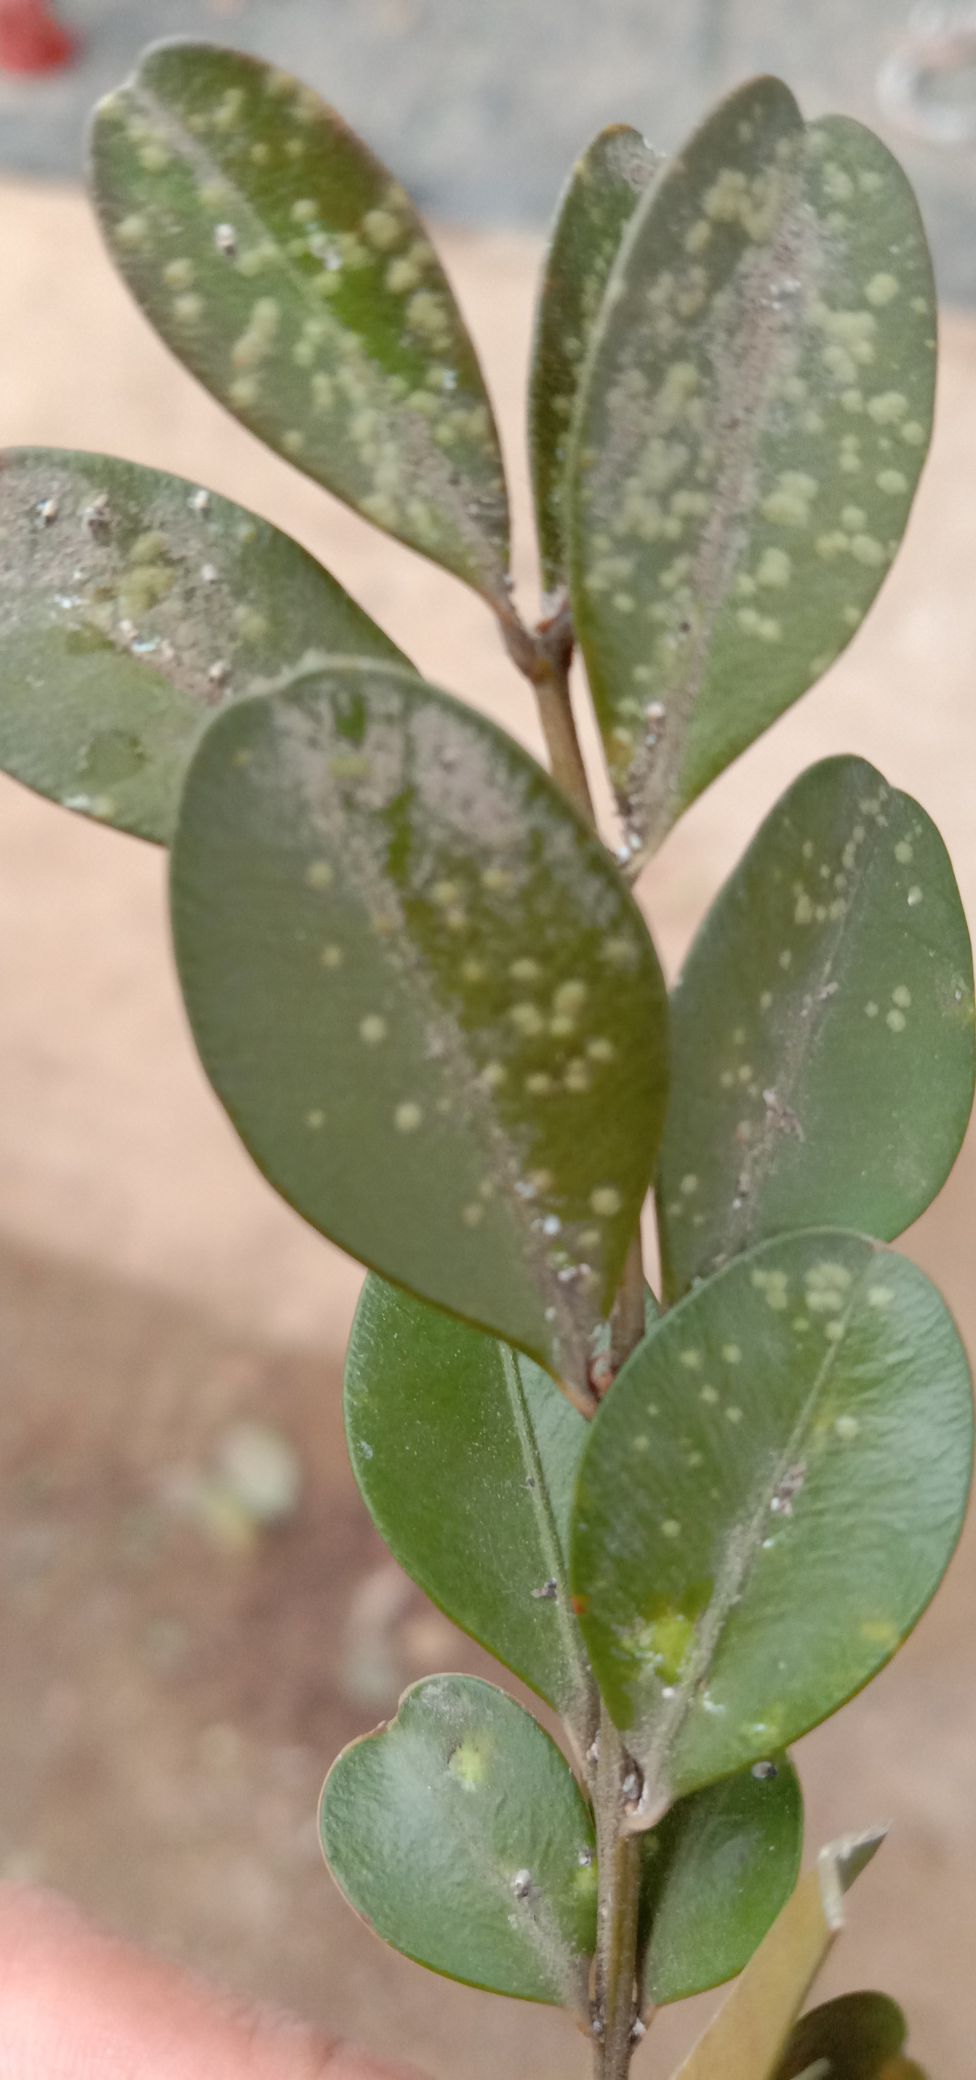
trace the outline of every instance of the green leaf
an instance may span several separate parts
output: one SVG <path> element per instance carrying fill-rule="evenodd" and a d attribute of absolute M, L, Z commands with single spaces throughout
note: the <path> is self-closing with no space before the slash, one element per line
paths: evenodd
<path fill-rule="evenodd" d="M 802 1796 L 796 1774 L 788 1758 L 781 1755 L 679 1802 L 645 1839 L 641 1913 L 644 1942 L 642 1981 L 646 2000 L 652 2007 L 682 2000 L 721 1984 L 743 1970 L 792 1892 L 799 1872 L 803 1832 Z"/>
<path fill-rule="evenodd" d="M 205 44 L 169 43 L 150 49 L 134 78 L 100 105 L 94 129 L 92 174 L 96 204 L 114 260 L 140 305 L 172 350 L 223 404 L 273 448 L 382 528 L 454 572 L 492 600 L 502 599 L 508 558 L 507 502 L 497 434 L 477 358 L 430 239 L 404 191 L 335 113 L 296 80 L 244 54 Z"/>
<path fill-rule="evenodd" d="M 596 1877 L 592 1820 L 568 1764 L 548 1735 L 524 1709 L 491 1685 L 474 1678 L 443 1676 L 423 1680 L 406 1693 L 394 1722 L 345 1749 L 325 1781 L 320 1817 L 323 1848 L 334 1877 L 352 1906 L 387 1943 L 432 1970 L 487 1990 L 527 2000 L 586 2009 L 587 1960 L 595 1947 Z"/>
<path fill-rule="evenodd" d="M 843 1838 L 821 1851 L 816 1867 L 805 1875 L 762 1944 L 674 2080 L 777 2080 L 779 2061 L 791 2027 L 824 1960 L 845 1925 L 844 1896 L 876 1853 L 884 1834 L 878 1833 Z M 829 2080 L 829 2076 L 815 2071 L 806 2080 Z"/>
<path fill-rule="evenodd" d="M 529 439 L 544 581 L 550 593 L 565 579 L 565 474 L 571 424 L 586 355 L 610 271 L 634 208 L 663 161 L 638 133 L 626 125 L 614 125 L 601 132 L 577 161 L 562 196 L 545 265 L 536 315 L 529 394 Z"/>
<path fill-rule="evenodd" d="M 922 809 L 861 760 L 837 757 L 806 771 L 774 808 L 706 918 L 672 1000 L 673 1074 L 658 1193 L 667 1285 L 672 1294 L 761 1238 L 800 1226 L 837 1223 L 892 1241 L 938 1193 L 959 1150 L 973 1102 L 974 1068 L 972 955 L 964 912 L 943 841 Z"/>
<path fill-rule="evenodd" d="M 930 435 L 935 369 L 934 290 L 922 226 L 908 182 L 881 142 L 854 122 L 836 117 L 805 127 L 790 92 L 776 80 L 758 79 L 729 97 L 661 174 L 638 207 L 612 272 L 585 377 L 569 473 L 574 613 L 631 852 L 653 846 L 708 783 L 822 675 L 861 622 L 900 543 Z"/>
<path fill-rule="evenodd" d="M 7 452 L 0 465 L 0 767 L 60 804 L 149 839 L 168 841 L 188 760 L 213 711 L 331 653 L 403 662 L 395 646 L 311 556 L 269 524 L 222 497 L 164 473 L 97 455 L 35 449 Z"/>
<path fill-rule="evenodd" d="M 584 1392 L 591 1338 L 613 1300 L 649 1180 L 662 1125 L 666 1077 L 666 1004 L 662 978 L 644 922 L 604 849 L 533 760 L 488 721 L 400 668 L 343 663 L 219 717 L 203 741 L 188 775 L 173 859 L 175 949 L 192 1026 L 207 1072 L 261 1169 L 311 1223 L 402 1286 L 501 1335 Z"/>
<path fill-rule="evenodd" d="M 594 1689 L 579 1629 L 570 1607 L 566 1556 L 571 1499 L 588 1425 L 540 1369 L 509 1346 L 418 1301 L 373 1276 L 367 1279 L 350 1339 L 345 1372 L 345 1422 L 351 1461 L 370 1515 L 396 1559 L 441 1609 L 539 1693 L 571 1724 L 583 1753 L 595 1733 Z"/>
<path fill-rule="evenodd" d="M 906 2020 L 895 2002 L 882 1993 L 858 1992 L 838 1997 L 810 2012 L 796 2025 L 785 2054 L 776 2071 L 776 2080 L 799 2080 L 810 2069 L 824 2063 L 824 2080 L 888 2080 L 908 2071 L 899 2058 L 907 2038 Z"/>
<path fill-rule="evenodd" d="M 964 1515 L 971 1471 L 973 1412 L 967 1363 L 957 1332 L 940 1296 L 915 1266 L 860 1237 L 825 1229 L 781 1238 L 737 1260 L 674 1309 L 624 1366 L 590 1430 L 577 1489 L 571 1560 L 573 1587 L 592 1664 L 607 1706 L 646 1778 L 635 1825 L 649 1825 L 677 1798 L 785 1745 L 831 1714 L 889 1660 L 927 1605 L 954 1550 Z"/>

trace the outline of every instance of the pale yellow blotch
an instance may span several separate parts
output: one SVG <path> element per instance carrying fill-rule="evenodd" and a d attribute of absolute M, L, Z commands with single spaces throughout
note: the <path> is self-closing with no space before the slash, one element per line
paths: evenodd
<path fill-rule="evenodd" d="M 423 1120 L 422 1108 L 414 1101 L 403 1101 L 397 1107 L 394 1114 L 394 1123 L 397 1131 L 404 1134 L 409 1134 L 418 1130 Z"/>
<path fill-rule="evenodd" d="M 176 290 L 186 290 L 192 287 L 195 276 L 195 270 L 193 262 L 187 258 L 175 258 L 166 264 L 163 271 L 163 279 L 167 286 Z"/>
<path fill-rule="evenodd" d="M 329 944 L 323 948 L 320 957 L 322 966 L 329 970 L 335 970 L 343 964 L 344 958 L 344 951 L 339 945 Z"/>
<path fill-rule="evenodd" d="M 888 1011 L 886 1015 L 886 1023 L 889 1029 L 895 1033 L 901 1032 L 905 1029 L 907 1021 L 903 1012 L 897 1008 Z"/>
<path fill-rule="evenodd" d="M 507 893 L 514 887 L 514 875 L 508 870 L 495 864 L 484 869 L 481 874 L 481 886 L 490 893 Z"/>
<path fill-rule="evenodd" d="M 316 1108 L 309 1111 L 305 1117 L 306 1126 L 313 1131 L 321 1130 L 325 1121 L 325 1113 L 320 1109 Z"/>
<path fill-rule="evenodd" d="M 524 1086 L 527 1093 L 533 1096 L 545 1096 L 551 1093 L 553 1087 L 553 1079 L 547 1072 L 539 1071 L 526 1076 Z"/>
<path fill-rule="evenodd" d="M 895 1005 L 903 1009 L 909 1008 L 912 1001 L 911 992 L 907 986 L 903 984 L 895 987 L 892 991 L 892 1000 Z"/>
<path fill-rule="evenodd" d="M 131 250 L 135 250 L 146 243 L 150 230 L 149 222 L 145 216 L 134 213 L 121 220 L 115 229 L 115 237 L 118 243 Z"/>
<path fill-rule="evenodd" d="M 758 585 L 780 589 L 785 588 L 789 583 L 793 569 L 792 560 L 786 551 L 775 547 L 765 549 L 760 559 L 756 574 Z"/>
<path fill-rule="evenodd" d="M 522 957 L 510 964 L 509 973 L 513 980 L 525 983 L 531 983 L 539 979 L 541 972 L 539 964 L 533 959 L 529 957 Z"/>
<path fill-rule="evenodd" d="M 615 1059 L 616 1051 L 614 1043 L 609 1038 L 597 1035 L 586 1043 L 586 1054 L 594 1061 L 600 1063 L 607 1063 Z"/>
<path fill-rule="evenodd" d="M 567 1090 L 575 1094 L 585 1094 L 591 1087 L 591 1076 L 587 1065 L 582 1059 L 575 1059 L 568 1064 L 564 1076 L 564 1085 Z"/>
<path fill-rule="evenodd" d="M 316 860 L 309 864 L 305 873 L 305 882 L 308 887 L 315 890 L 321 890 L 331 886 L 334 881 L 334 870 L 328 861 Z"/>
<path fill-rule="evenodd" d="M 519 1033 L 526 1037 L 537 1037 L 545 1029 L 545 1022 L 537 1006 L 528 1002 L 520 1002 L 510 1007 L 508 1015 L 510 1021 Z"/>
<path fill-rule="evenodd" d="M 390 251 L 398 242 L 404 234 L 404 227 L 400 219 L 391 211 L 378 208 L 367 212 L 362 221 L 362 232 L 367 242 L 380 252 Z"/>
<path fill-rule="evenodd" d="M 741 1408 L 735 1405 L 731 1405 L 726 1408 L 725 1412 L 726 1418 L 731 1424 L 736 1425 L 743 1420 L 743 1412 Z"/>
<path fill-rule="evenodd" d="M 611 1185 L 604 1185 L 594 1189 L 590 1196 L 589 1202 L 593 1212 L 600 1218 L 612 1218 L 622 1210 L 623 1198 L 619 1189 Z"/>
<path fill-rule="evenodd" d="M 860 1426 L 857 1418 L 849 1414 L 844 1414 L 836 1418 L 834 1426 L 837 1436 L 843 1441 L 852 1441 L 859 1433 Z"/>
<path fill-rule="evenodd" d="M 876 1309 L 884 1309 L 890 1305 L 894 1297 L 893 1290 L 885 1285 L 875 1285 L 868 1288 L 866 1297 L 868 1305 Z"/>
<path fill-rule="evenodd" d="M 558 1014 L 573 1016 L 581 1010 L 588 994 L 587 985 L 583 980 L 571 979 L 560 984 L 553 995 L 553 1009 Z"/>
<path fill-rule="evenodd" d="M 660 1528 L 663 1536 L 670 1540 L 677 1540 L 681 1534 L 681 1525 L 676 1519 L 670 1518 L 663 1521 Z"/>
<path fill-rule="evenodd" d="M 388 1037 L 388 1026 L 386 1020 L 378 1014 L 369 1014 L 362 1019 L 359 1027 L 360 1037 L 367 1046 L 375 1046 L 380 1044 Z"/>
<path fill-rule="evenodd" d="M 489 1061 L 481 1072 L 478 1080 L 481 1087 L 490 1092 L 501 1087 L 507 1081 L 507 1071 L 504 1065 L 496 1061 Z"/>
<path fill-rule="evenodd" d="M 882 1620 L 867 1620 L 862 1622 L 860 1629 L 862 1638 L 870 1644 L 879 1646 L 893 1653 L 900 1643 L 901 1635 L 899 1629 L 892 1621 Z"/>
<path fill-rule="evenodd" d="M 901 864 L 909 864 L 913 858 L 913 847 L 911 842 L 905 838 L 897 842 L 894 848 L 894 858 Z"/>
<path fill-rule="evenodd" d="M 873 276 L 867 285 L 865 292 L 868 302 L 877 308 L 883 308 L 892 302 L 899 293 L 899 283 L 891 273 L 879 272 Z"/>
<path fill-rule="evenodd" d="M 720 1397 L 716 1388 L 713 1385 L 707 1384 L 700 1390 L 700 1400 L 705 1404 L 710 1406 L 718 1404 Z"/>
<path fill-rule="evenodd" d="M 483 1747 L 472 1739 L 461 1742 L 452 1752 L 448 1761 L 448 1768 L 452 1775 L 468 1789 L 475 1789 L 487 1779 L 486 1758 Z"/>
<path fill-rule="evenodd" d="M 480 1225 L 484 1217 L 484 1206 L 477 1202 L 471 1202 L 463 1208 L 461 1217 L 464 1225 L 470 1228 Z"/>

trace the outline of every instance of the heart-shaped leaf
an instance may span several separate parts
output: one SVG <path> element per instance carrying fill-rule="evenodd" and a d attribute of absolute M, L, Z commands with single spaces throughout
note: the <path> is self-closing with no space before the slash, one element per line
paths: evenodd
<path fill-rule="evenodd" d="M 578 1483 L 571 1561 L 574 1590 L 591 1662 L 609 1711 L 645 1774 L 636 1824 L 652 1824 L 672 1800 L 788 1743 L 835 1710 L 891 1657 L 933 1595 L 959 1536 L 970 1482 L 973 1416 L 966 1357 L 945 1304 L 917 1267 L 860 1237 L 825 1229 L 784 1237 L 736 1260 L 672 1311 L 623 1368 L 591 1428 Z"/>
<path fill-rule="evenodd" d="M 884 1835 L 877 1833 L 841 1839 L 822 1851 L 815 1868 L 807 1873 L 717 2014 L 674 2080 L 778 2080 L 779 2062 L 792 2025 L 825 1958 L 845 1923 L 844 1897 L 879 1848 Z M 817 2072 L 806 2080 L 830 2080 L 830 2076 Z"/>
<path fill-rule="evenodd" d="M 94 129 L 92 174 L 96 204 L 114 260 L 140 305 L 177 356 L 229 409 L 268 444 L 384 529 L 448 568 L 493 600 L 503 599 L 508 556 L 507 502 L 497 434 L 476 355 L 431 242 L 406 193 L 335 113 L 299 82 L 244 54 L 205 44 L 171 43 L 151 48 L 133 79 L 101 104 Z"/>
<path fill-rule="evenodd" d="M 350 1340 L 345 1373 L 345 1419 L 351 1461 L 372 1519 L 399 1562 L 436 1604 L 547 1700 L 570 1724 L 584 1753 L 596 1731 L 595 1693 L 578 1625 L 570 1607 L 566 1556 L 571 1499 L 588 1425 L 544 1372 L 505 1343 L 427 1306 L 373 1276 L 367 1279 Z"/>
<path fill-rule="evenodd" d="M 972 955 L 964 912 L 943 841 L 922 809 L 861 760 L 838 757 L 807 770 L 774 808 L 708 915 L 672 999 L 672 1090 L 660 1168 L 659 1207 L 668 1286 L 673 1295 L 755 1241 L 803 1225 L 838 1223 L 892 1241 L 938 1193 L 958 1152 L 972 1107 L 974 1080 Z"/>
<path fill-rule="evenodd" d="M 909 2080 L 910 2072 L 919 2072 L 900 2058 L 908 2035 L 905 2018 L 897 2004 L 886 1995 L 873 1992 L 857 1992 L 838 1997 L 808 2013 L 795 2027 L 784 2057 L 776 2069 L 776 2080 L 796 2080 L 823 2064 L 823 2080 Z"/>
<path fill-rule="evenodd" d="M 591 1816 L 564 1757 L 529 1713 L 493 1686 L 473 1678 L 445 1676 L 424 1680 L 405 1693 L 396 1720 L 345 1750 L 325 1780 L 320 1817 L 323 1846 L 331 1871 L 352 1906 L 388 1944 L 437 1972 L 493 1992 L 584 2010 L 588 1959 L 595 1947 L 596 1878 Z"/>
<path fill-rule="evenodd" d="M 326 655 L 363 655 L 403 662 L 394 645 L 310 555 L 268 523 L 220 496 L 160 472 L 100 455 L 27 449 L 0 456 L 0 766 L 64 806 L 162 843 L 172 832 L 179 792 L 191 753 L 214 710 Z"/>
<path fill-rule="evenodd" d="M 762 78 L 733 93 L 661 174 L 636 210 L 610 278 L 583 385 L 569 477 L 573 606 L 614 782 L 634 853 L 655 845 L 694 797 L 825 670 L 861 622 L 899 545 L 929 439 L 934 391 L 934 295 L 924 234 L 909 184 L 882 144 L 853 121 L 836 117 L 806 127 L 787 88 Z"/>
<path fill-rule="evenodd" d="M 583 367 L 609 274 L 627 225 L 640 198 L 663 161 L 633 128 L 616 124 L 601 132 L 577 161 L 561 199 L 544 270 L 536 316 L 529 395 L 529 440 L 544 581 L 550 593 L 565 579 L 565 475 L 571 424 Z"/>
<path fill-rule="evenodd" d="M 644 1946 L 642 1976 L 645 1999 L 652 2007 L 678 2001 L 716 1986 L 742 1971 L 792 1893 L 799 1871 L 803 1833 L 802 1797 L 796 1774 L 787 1757 L 779 1756 L 679 1802 L 645 1840 L 641 1911 Z"/>
<path fill-rule="evenodd" d="M 184 790 L 173 864 L 174 937 L 184 994 L 204 1066 L 254 1157 L 283 1195 L 327 1235 L 404 1287 L 503 1336 L 585 1393 L 592 1334 L 613 1302 L 659 1143 L 666 1084 L 666 1004 L 660 970 L 642 918 L 605 851 L 536 763 L 493 725 L 401 668 L 344 663 L 219 717 L 199 748 Z"/>

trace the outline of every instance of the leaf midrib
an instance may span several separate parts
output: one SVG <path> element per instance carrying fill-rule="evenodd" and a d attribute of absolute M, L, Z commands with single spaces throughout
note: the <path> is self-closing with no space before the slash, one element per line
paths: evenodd
<path fill-rule="evenodd" d="M 662 1722 L 656 1750 L 653 1743 L 643 1749 L 642 1766 L 651 1788 L 668 1801 L 665 1811 L 675 1800 L 665 1773 L 698 1695 L 711 1674 L 728 1620 L 740 1603 L 760 1553 L 773 1499 L 787 1474 L 797 1462 L 833 1369 L 843 1349 L 851 1319 L 874 1261 L 874 1251 L 856 1277 L 843 1314 L 831 1318 L 841 1322 L 843 1334 L 830 1343 L 774 1469 L 744 1529 L 735 1526 L 727 1539 L 725 1560 L 716 1573 L 716 1594 L 707 1608 L 687 1676 L 678 1683 L 678 1694 Z"/>
<path fill-rule="evenodd" d="M 526 1400 L 518 1356 L 506 1345 L 498 1344 L 501 1369 L 520 1452 L 527 1471 L 527 1490 L 546 1576 L 557 1583 L 556 1609 L 567 1661 L 575 1678 L 565 1699 L 556 1701 L 584 1755 L 595 1730 L 597 1709 L 594 1683 L 579 1629 L 570 1610 L 567 1557 L 559 1531 L 539 1444 Z"/>

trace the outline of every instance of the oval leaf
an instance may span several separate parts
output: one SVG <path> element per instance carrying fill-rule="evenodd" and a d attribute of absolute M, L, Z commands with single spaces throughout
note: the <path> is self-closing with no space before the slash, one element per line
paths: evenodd
<path fill-rule="evenodd" d="M 173 918 L 181 981 L 202 1061 L 253 1156 L 287 1200 L 341 1246 L 415 1293 L 496 1332 L 584 1391 L 591 1337 L 612 1301 L 637 1222 L 662 1124 L 666 1074 L 666 1006 L 660 970 L 642 919 L 603 848 L 537 765 L 494 726 L 402 669 L 345 664 L 219 717 L 198 751 L 184 792 L 173 864 Z"/>
<path fill-rule="evenodd" d="M 24 449 L 0 456 L 0 767 L 62 805 L 147 838 L 168 842 L 188 760 L 214 710 L 330 653 L 402 661 L 395 646 L 313 558 L 277 529 L 225 498 L 165 473 L 98 455 Z"/>
<path fill-rule="evenodd" d="M 374 1276 L 367 1279 L 352 1332 L 345 1370 L 345 1418 L 350 1457 L 364 1499 L 378 1529 L 398 1561 L 439 1607 L 548 1701 L 572 1725 L 583 1753 L 596 1731 L 595 1694 L 579 1629 L 570 1607 L 566 1556 L 571 1499 L 588 1425 L 540 1369 L 509 1346 L 400 1292 Z"/>
<path fill-rule="evenodd" d="M 822 2061 L 825 2080 L 885 2080 L 910 2071 L 899 2059 L 907 2038 L 906 2020 L 897 2004 L 884 1994 L 868 1992 L 843 1995 L 813 2010 L 796 2025 L 785 2054 L 776 2071 L 776 2080 L 798 2080 Z"/>
<path fill-rule="evenodd" d="M 446 1676 L 423 1680 L 406 1693 L 394 1722 L 350 1746 L 335 1762 L 323 1790 L 320 1819 L 323 1847 L 333 1875 L 352 1906 L 387 1943 L 430 1969 L 489 1991 L 582 2010 L 586 1999 L 587 1961 L 595 1946 L 596 1878 L 592 1821 L 571 1770 L 551 1739 L 524 1709 L 491 1685 L 473 1678 Z"/>
<path fill-rule="evenodd" d="M 565 474 L 571 424 L 585 359 L 612 265 L 635 206 L 664 160 L 637 132 L 624 124 L 602 130 L 576 163 L 561 200 L 544 270 L 536 316 L 529 395 L 529 441 L 544 581 L 550 593 L 565 579 Z"/>
<path fill-rule="evenodd" d="M 932 1597 L 958 1539 L 970 1485 L 973 1417 L 968 1367 L 958 1334 L 939 1295 L 916 1267 L 859 1237 L 823 1229 L 783 1238 L 737 1260 L 679 1305 L 626 1363 L 592 1427 L 579 1478 L 572 1548 L 573 1585 L 591 1661 L 609 1710 L 646 1775 L 639 1821 L 649 1824 L 675 1799 L 796 1738 L 835 1710 L 891 1657 Z"/>
<path fill-rule="evenodd" d="M 877 1833 L 842 1838 L 822 1851 L 814 1869 L 805 1874 L 780 1916 L 693 2051 L 675 2076 L 675 2080 L 777 2080 L 779 2061 L 791 2027 L 818 1972 L 845 1923 L 844 1897 L 876 1853 L 884 1835 Z M 831 2080 L 828 2075 L 817 2072 L 804 2080 Z"/>
<path fill-rule="evenodd" d="M 731 95 L 662 174 L 638 207 L 610 279 L 583 387 L 570 473 L 573 605 L 612 773 L 634 853 L 654 845 L 701 790 L 825 671 L 861 622 L 899 545 L 929 439 L 934 391 L 934 294 L 924 234 L 909 184 L 880 141 L 855 123 L 838 117 L 806 127 L 786 87 L 762 78 Z"/>
<path fill-rule="evenodd" d="M 497 433 L 475 353 L 434 249 L 407 195 L 339 117 L 302 84 L 247 55 L 203 44 L 169 43 L 150 49 L 134 78 L 100 105 L 94 129 L 92 177 L 97 208 L 114 259 L 137 300 L 168 345 L 217 398 L 268 444 L 371 520 L 496 600 L 503 598 L 508 556 L 507 504 Z"/>
<path fill-rule="evenodd" d="M 685 1999 L 723 1983 L 743 1970 L 792 1893 L 799 1871 L 803 1834 L 803 1806 L 798 1778 L 788 1758 L 781 1756 L 680 1801 L 645 1840 L 641 1914 L 644 1947 L 642 1981 L 646 2003 L 658 2006 Z"/>
<path fill-rule="evenodd" d="M 965 916 L 943 840 L 922 809 L 861 760 L 838 757 L 805 772 L 772 811 L 708 915 L 672 999 L 673 1074 L 659 1185 L 662 1246 L 671 1294 L 764 1237 L 804 1225 L 839 1223 L 891 1241 L 922 1213 L 942 1186 L 961 1144 L 974 1099 L 973 962 Z"/>

